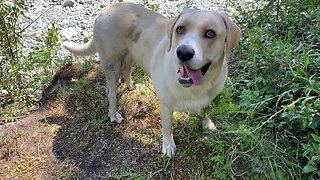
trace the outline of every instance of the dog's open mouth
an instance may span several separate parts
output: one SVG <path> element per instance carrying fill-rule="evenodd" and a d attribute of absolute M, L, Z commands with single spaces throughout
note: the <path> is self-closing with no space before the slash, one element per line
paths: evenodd
<path fill-rule="evenodd" d="M 203 76 L 204 76 L 208 69 L 211 64 L 212 63 L 209 63 L 207 64 L 201 68 L 197 70 L 194 70 L 185 65 L 181 65 L 178 70 L 179 76 L 178 80 L 180 84 L 185 87 L 189 87 L 193 84 L 197 85 L 201 85 L 203 80 Z"/>

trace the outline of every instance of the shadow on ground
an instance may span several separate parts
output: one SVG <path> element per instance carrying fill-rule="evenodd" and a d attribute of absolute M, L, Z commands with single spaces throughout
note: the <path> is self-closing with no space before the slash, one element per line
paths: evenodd
<path fill-rule="evenodd" d="M 137 177 L 141 176 L 140 172 L 150 171 L 149 166 L 153 160 L 159 158 L 158 145 L 155 149 L 147 144 L 158 144 L 152 138 L 144 142 L 140 140 L 144 136 L 144 133 L 154 133 L 152 124 L 148 124 L 149 128 L 145 128 L 146 122 L 142 122 L 146 118 L 150 121 L 159 121 L 157 115 L 150 119 L 143 110 L 151 110 L 143 99 L 133 99 L 138 97 L 137 92 L 130 92 L 120 83 L 119 89 L 120 103 L 122 102 L 122 106 L 119 110 L 126 120 L 120 124 L 111 123 L 107 115 L 107 103 L 104 79 L 98 68 L 98 64 L 82 64 L 80 63 L 66 68 L 58 73 L 55 77 L 51 85 L 44 91 L 44 95 L 42 101 L 45 106 L 54 96 L 55 102 L 50 105 L 55 106 L 57 111 L 50 117 L 43 120 L 42 123 L 52 124 L 56 124 L 60 126 L 52 143 L 52 151 L 56 158 L 64 163 L 52 173 L 56 178 L 62 178 L 70 176 L 74 178 L 104 178 Z M 149 102 L 156 101 L 155 95 L 149 94 Z M 130 117 L 140 117 L 131 122 Z M 134 102 L 127 103 L 129 100 Z M 159 128 L 158 124 L 155 128 Z"/>
<path fill-rule="evenodd" d="M 99 65 L 95 63 L 75 63 L 65 67 L 55 75 L 51 84 L 43 92 L 43 96 L 41 100 L 42 108 L 17 122 L 0 128 L 1 134 L 0 144 L 3 148 L 0 152 L 0 163 L 4 165 L 0 169 L 0 176 L 10 179 L 14 177 L 22 179 L 30 178 L 47 179 L 181 179 L 189 177 L 198 178 L 203 178 L 204 167 L 199 158 L 204 154 L 208 155 L 204 150 L 203 143 L 195 136 L 190 135 L 190 130 L 186 121 L 187 117 L 183 114 L 176 118 L 175 127 L 178 131 L 175 138 L 180 150 L 180 155 L 172 159 L 167 158 L 160 153 L 161 141 L 159 110 L 156 96 L 149 81 L 144 81 L 146 85 L 137 84 L 134 91 L 128 91 L 121 82 L 118 89 L 119 111 L 125 119 L 121 124 L 111 123 L 107 114 L 107 103 L 104 78 L 99 70 Z M 187 154 L 194 154 L 192 148 L 199 148 L 195 157 Z"/>

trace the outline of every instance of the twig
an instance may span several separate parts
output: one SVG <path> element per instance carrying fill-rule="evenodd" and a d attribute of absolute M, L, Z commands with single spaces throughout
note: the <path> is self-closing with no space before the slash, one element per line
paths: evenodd
<path fill-rule="evenodd" d="M 169 157 L 165 167 L 164 170 L 165 171 L 166 171 L 169 165 L 169 163 L 171 159 L 171 157 Z"/>
<path fill-rule="evenodd" d="M 49 8 L 42 13 L 35 19 L 30 22 L 27 26 L 22 29 L 19 33 L 22 33 L 23 32 L 29 27 L 42 16 L 46 13 L 52 8 L 56 5 L 58 4 L 52 4 Z"/>
<path fill-rule="evenodd" d="M 153 173 L 152 173 L 151 177 L 159 173 L 165 169 L 161 169 L 157 171 Z"/>
<path fill-rule="evenodd" d="M 270 122 L 270 120 L 278 114 L 281 113 L 281 112 L 287 110 L 283 108 L 284 109 L 282 109 L 279 111 L 278 111 L 270 117 L 265 121 L 261 123 L 261 125 L 257 127 L 257 128 L 250 132 L 250 134 L 254 133 L 256 131 L 260 128 L 264 126 L 266 123 Z"/>
<path fill-rule="evenodd" d="M 280 101 L 283 96 L 291 91 L 292 90 L 290 90 L 283 92 L 281 95 L 280 94 L 276 103 L 275 112 L 278 107 L 278 105 Z"/>
<path fill-rule="evenodd" d="M 250 132 L 250 134 L 254 133 L 257 130 L 265 125 L 265 124 L 270 122 L 270 120 L 273 120 L 271 119 L 280 113 L 287 110 L 287 109 L 284 108 L 278 111 L 270 117 L 265 121 L 261 123 L 261 125 L 257 127 L 257 128 Z M 317 96 L 313 96 L 309 97 L 301 97 L 296 100 L 287 106 L 287 107 L 291 108 L 289 107 L 292 107 L 298 102 L 302 100 L 308 100 L 313 99 L 319 97 Z"/>
<path fill-rule="evenodd" d="M 38 144 L 37 151 L 39 157 L 40 152 L 39 154 L 40 148 L 40 144 L 42 135 L 41 133 L 39 139 Z"/>

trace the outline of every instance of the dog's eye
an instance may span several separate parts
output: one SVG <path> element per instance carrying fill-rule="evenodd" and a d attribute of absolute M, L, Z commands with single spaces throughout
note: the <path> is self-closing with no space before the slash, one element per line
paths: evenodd
<path fill-rule="evenodd" d="M 178 26 L 176 30 L 177 34 L 183 34 L 184 32 L 184 27 L 183 26 L 179 26 L 179 28 Z"/>
<path fill-rule="evenodd" d="M 210 38 L 214 38 L 216 35 L 216 33 L 215 32 L 211 30 L 207 30 L 205 34 L 206 37 L 212 39 Z"/>

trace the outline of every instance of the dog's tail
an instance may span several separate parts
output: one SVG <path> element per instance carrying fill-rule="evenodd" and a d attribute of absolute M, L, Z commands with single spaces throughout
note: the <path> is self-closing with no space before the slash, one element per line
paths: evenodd
<path fill-rule="evenodd" d="M 66 42 L 62 43 L 62 47 L 63 47 L 69 51 L 73 54 L 77 56 L 88 56 L 96 53 L 97 51 L 94 44 L 94 41 L 91 39 L 90 41 L 84 44 L 81 44 L 81 45 L 70 42 Z"/>

